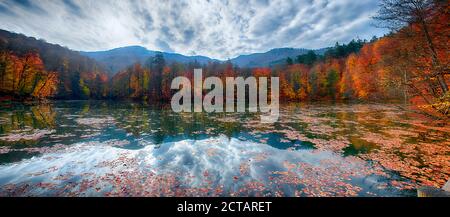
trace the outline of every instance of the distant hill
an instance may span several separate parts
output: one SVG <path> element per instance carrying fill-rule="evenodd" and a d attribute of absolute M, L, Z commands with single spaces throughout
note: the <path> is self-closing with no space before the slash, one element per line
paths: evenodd
<path fill-rule="evenodd" d="M 158 51 L 149 50 L 140 46 L 127 46 L 106 51 L 84 52 L 80 52 L 81 54 L 96 60 L 104 66 L 111 72 L 114 74 L 137 62 L 143 63 L 150 57 L 154 56 Z M 277 48 L 264 53 L 257 53 L 239 56 L 229 60 L 234 64 L 240 67 L 265 67 L 283 63 L 285 63 L 286 58 L 290 57 L 294 59 L 299 55 L 305 54 L 309 51 L 308 49 L 286 48 Z M 203 56 L 186 56 L 181 54 L 173 53 L 161 52 L 167 62 L 178 62 L 182 63 L 197 62 L 201 64 L 206 64 L 213 61 L 221 61 Z M 325 49 L 313 50 L 318 54 L 323 54 L 328 48 L 323 48 Z"/>
<path fill-rule="evenodd" d="M 110 71 L 114 73 L 124 69 L 129 66 L 137 62 L 143 63 L 150 57 L 154 56 L 158 51 L 149 50 L 143 47 L 139 46 L 130 46 L 113 49 L 106 51 L 84 52 L 80 52 L 81 54 L 86 56 L 92 58 L 101 63 Z M 219 61 L 203 56 L 187 56 L 175 53 L 161 52 L 168 63 L 174 62 L 185 63 L 194 62 L 196 61 L 201 64 L 205 64 L 211 61 Z"/>
<path fill-rule="evenodd" d="M 284 63 L 288 57 L 294 58 L 299 55 L 305 54 L 310 50 L 299 48 L 276 48 L 264 53 L 257 53 L 246 55 L 241 55 L 235 58 L 231 59 L 231 62 L 241 67 L 260 67 L 271 66 L 277 64 Z M 325 49 L 313 50 L 318 54 L 322 54 L 326 51 L 326 47 Z"/>
<path fill-rule="evenodd" d="M 74 51 L 56 44 L 51 44 L 44 41 L 22 35 L 9 32 L 4 30 L 0 30 L 0 50 L 10 50 L 22 55 L 31 50 L 34 50 L 40 54 L 45 64 L 46 69 L 50 71 L 61 71 L 65 61 L 69 59 L 69 71 L 74 72 L 104 72 L 112 76 L 118 72 L 137 62 L 143 63 L 149 58 L 155 56 L 158 51 L 149 50 L 144 47 L 138 46 L 132 46 L 117 48 L 110 50 L 104 51 L 82 52 Z M 235 65 L 242 67 L 266 67 L 285 63 L 286 58 L 290 57 L 294 59 L 299 55 L 305 54 L 310 50 L 298 48 L 276 48 L 264 53 L 255 53 L 246 55 L 242 55 L 229 60 Z M 221 61 L 204 56 L 188 56 L 176 53 L 161 52 L 167 63 L 175 62 L 184 63 L 197 62 L 201 64 L 207 64 L 208 62 Z M 328 48 L 313 50 L 318 54 L 324 54 Z"/>

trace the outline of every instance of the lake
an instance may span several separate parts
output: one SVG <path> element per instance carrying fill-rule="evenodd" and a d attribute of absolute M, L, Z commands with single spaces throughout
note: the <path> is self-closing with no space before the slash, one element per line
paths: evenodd
<path fill-rule="evenodd" d="M 153 106 L 131 102 L 91 101 L 57 101 L 39 104 L 1 103 L 0 108 L 0 196 L 416 196 L 415 188 L 425 185 L 440 187 L 450 178 L 450 129 L 432 121 L 424 116 L 404 109 L 405 105 L 393 103 L 281 104 L 279 121 L 273 124 L 261 124 L 259 115 L 254 113 L 175 113 L 166 105 Z"/>

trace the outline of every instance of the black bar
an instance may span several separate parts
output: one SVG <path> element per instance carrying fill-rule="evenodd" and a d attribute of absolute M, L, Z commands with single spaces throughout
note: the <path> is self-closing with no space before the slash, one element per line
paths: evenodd
<path fill-rule="evenodd" d="M 447 210 L 450 203 L 450 198 L 232 198 L 228 197 L 226 198 L 0 198 L 0 207 L 2 212 L 9 211 L 19 214 L 25 211 L 32 211 L 33 214 L 52 215 L 62 216 L 65 213 L 85 216 L 92 213 L 122 215 L 127 216 L 140 215 L 140 213 L 148 213 L 143 216 L 152 216 L 157 213 L 170 216 L 278 216 L 288 214 L 298 214 L 307 212 L 318 213 L 325 213 L 346 214 L 354 212 L 361 213 L 379 214 L 381 215 L 397 213 L 403 216 L 406 214 L 417 214 L 418 211 L 430 213 Z M 205 210 L 192 212 L 184 211 L 177 211 L 181 204 L 211 204 L 210 211 L 206 214 Z M 262 204 L 264 209 L 251 210 L 245 209 L 245 203 L 250 204 Z M 225 211 L 222 211 L 224 204 L 229 205 Z M 240 203 L 241 211 L 237 210 Z M 264 205 L 270 204 L 269 207 Z"/>

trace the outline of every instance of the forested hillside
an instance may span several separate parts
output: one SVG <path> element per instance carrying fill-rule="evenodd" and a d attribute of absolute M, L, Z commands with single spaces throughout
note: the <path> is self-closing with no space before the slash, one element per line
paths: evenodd
<path fill-rule="evenodd" d="M 2 84 L 0 90 L 4 94 L 25 97 L 31 96 L 40 98 L 52 96 L 58 98 L 77 99 L 107 97 L 107 83 L 108 79 L 103 68 L 93 60 L 83 56 L 76 52 L 62 46 L 48 43 L 44 41 L 22 35 L 0 30 L 0 54 L 1 52 L 0 66 L 1 80 Z M 41 82 L 46 86 L 40 87 Z M 44 89 L 49 91 L 41 93 Z"/>

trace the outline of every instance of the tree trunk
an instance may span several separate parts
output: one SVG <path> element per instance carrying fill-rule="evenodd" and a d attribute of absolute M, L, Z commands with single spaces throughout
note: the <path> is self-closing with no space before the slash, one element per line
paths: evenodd
<path fill-rule="evenodd" d="M 420 17 L 421 21 L 422 28 L 430 51 L 431 53 L 432 61 L 432 65 L 438 70 L 437 77 L 439 84 L 443 92 L 444 93 L 445 93 L 449 90 L 442 73 L 439 60 L 433 43 L 430 35 L 428 29 L 427 25 L 424 19 L 425 18 Z"/>

